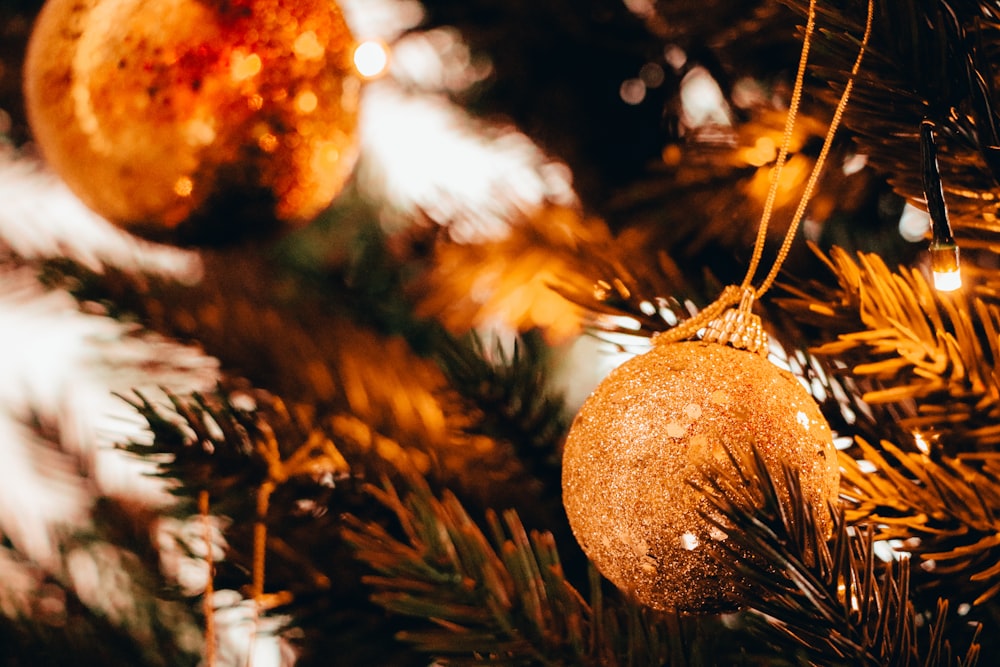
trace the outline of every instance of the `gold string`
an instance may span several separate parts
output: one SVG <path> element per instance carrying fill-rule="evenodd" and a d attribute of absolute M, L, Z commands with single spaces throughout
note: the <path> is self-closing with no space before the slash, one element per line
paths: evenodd
<path fill-rule="evenodd" d="M 713 302 L 702 309 L 695 315 L 681 322 L 669 329 L 654 334 L 651 339 L 652 344 L 658 344 L 674 342 L 685 340 L 695 335 L 704 325 L 722 315 L 724 310 L 740 302 L 742 290 L 734 285 L 729 285 L 724 289 L 722 294 Z"/>
<path fill-rule="evenodd" d="M 750 288 L 764 250 L 766 235 L 780 183 L 780 177 L 789 152 L 801 96 L 815 24 L 815 12 L 817 0 L 810 0 L 801 53 L 785 123 L 783 138 L 771 177 L 770 185 L 758 229 L 750 265 L 741 285 L 742 290 Z"/>
<path fill-rule="evenodd" d="M 264 591 L 267 532 L 267 518 L 270 497 L 275 488 L 275 483 L 269 479 L 262 483 L 257 492 L 257 517 L 254 524 L 253 537 L 252 574 L 250 594 L 254 601 L 259 603 L 263 597 Z"/>
<path fill-rule="evenodd" d="M 742 302 L 750 309 L 753 301 L 768 291 L 773 284 L 788 253 L 824 165 L 847 104 L 870 37 L 874 11 L 874 0 L 868 0 L 866 26 L 857 57 L 826 134 L 823 145 L 773 265 L 759 288 L 753 288 L 752 282 L 763 254 L 767 230 L 773 210 L 782 170 L 786 162 L 797 114 L 801 101 L 801 95 L 815 23 L 816 0 L 810 0 L 802 50 L 785 125 L 783 138 L 772 174 L 772 178 L 755 241 L 751 262 L 743 281 L 739 287 L 732 285 L 726 287 L 718 298 L 693 317 L 666 331 L 656 334 L 651 341 L 655 344 L 674 342 L 689 338 L 728 308 Z"/>
<path fill-rule="evenodd" d="M 819 177 L 845 110 L 870 37 L 874 11 L 873 0 L 868 0 L 868 9 L 865 30 L 857 56 L 833 117 L 823 145 L 806 186 L 776 259 L 769 273 L 757 291 L 758 298 L 768 291 L 773 284 L 788 253 Z"/>
<path fill-rule="evenodd" d="M 205 649 L 204 664 L 208 667 L 215 667 L 216 639 L 214 608 L 213 604 L 215 567 L 213 556 L 213 548 L 212 535 L 209 514 L 209 490 L 200 490 L 198 498 L 198 506 L 206 552 L 208 571 L 203 600 L 203 612 L 205 616 Z"/>

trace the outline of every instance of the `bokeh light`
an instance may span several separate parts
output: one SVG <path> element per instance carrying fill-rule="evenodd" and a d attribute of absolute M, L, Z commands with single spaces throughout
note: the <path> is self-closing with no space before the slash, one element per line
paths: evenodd
<path fill-rule="evenodd" d="M 367 40 L 360 43 L 354 51 L 353 59 L 356 70 L 365 78 L 374 78 L 382 75 L 388 69 L 389 57 L 388 47 L 378 40 Z"/>

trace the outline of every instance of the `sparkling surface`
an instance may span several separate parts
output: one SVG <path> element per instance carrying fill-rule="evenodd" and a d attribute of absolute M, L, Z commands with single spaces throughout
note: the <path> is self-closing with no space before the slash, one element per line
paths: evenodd
<path fill-rule="evenodd" d="M 605 379 L 583 405 L 572 426 L 565 446 L 562 483 L 565 507 L 574 533 L 584 550 L 603 575 L 640 602 L 657 609 L 713 610 L 736 606 L 735 586 L 728 572 L 711 558 L 707 549 L 727 537 L 697 514 L 708 507 L 705 499 L 686 482 L 698 479 L 700 467 L 726 459 L 723 442 L 732 447 L 758 445 L 771 469 L 782 460 L 799 468 L 807 501 L 820 507 L 837 499 L 839 476 L 831 431 L 814 401 L 795 378 L 758 355 L 713 343 L 687 342 L 660 345 L 620 366 Z"/>
<path fill-rule="evenodd" d="M 236 0 L 219 4 L 190 0 L 48 0 L 36 22 L 25 61 L 25 97 L 32 129 L 45 158 L 87 205 L 114 222 L 151 236 L 191 224 L 223 224 L 255 212 L 283 222 L 305 222 L 325 208 L 341 189 L 354 164 L 360 80 L 351 63 L 354 41 L 336 4 L 327 0 Z"/>

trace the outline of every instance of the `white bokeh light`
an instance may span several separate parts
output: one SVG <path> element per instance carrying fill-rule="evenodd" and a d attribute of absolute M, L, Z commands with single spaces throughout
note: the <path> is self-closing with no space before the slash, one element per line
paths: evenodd
<path fill-rule="evenodd" d="M 692 68 L 681 81 L 680 95 L 682 107 L 682 121 L 685 127 L 696 128 L 708 125 L 731 126 L 732 120 L 728 104 L 719 85 L 706 68 L 698 66 Z"/>
<path fill-rule="evenodd" d="M 367 40 L 360 43 L 356 48 L 353 55 L 353 61 L 356 69 L 363 77 L 374 78 L 382 75 L 388 67 L 389 59 L 388 47 L 379 40 Z"/>
<path fill-rule="evenodd" d="M 361 175 L 362 186 L 377 193 L 402 209 L 422 209 L 432 220 L 448 224 L 454 239 L 467 242 L 500 237 L 507 231 L 508 220 L 548 201 L 571 205 L 577 200 L 571 187 L 568 169 L 550 160 L 524 135 L 510 127 L 479 125 L 442 97 L 410 94 L 395 86 L 379 84 L 368 88 L 362 120 L 362 142 L 368 165 Z"/>
<path fill-rule="evenodd" d="M 907 202 L 904 207 L 899 220 L 898 225 L 900 235 L 907 241 L 912 242 L 918 242 L 924 240 L 930 232 L 930 218 L 927 212 L 918 208 Z"/>

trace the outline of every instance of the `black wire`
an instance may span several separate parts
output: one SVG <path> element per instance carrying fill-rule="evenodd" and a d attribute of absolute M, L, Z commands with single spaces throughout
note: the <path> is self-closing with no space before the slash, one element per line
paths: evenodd
<path fill-rule="evenodd" d="M 929 215 L 931 222 L 931 229 L 934 245 L 954 245 L 955 243 L 944 197 L 943 188 L 938 165 L 934 132 L 934 123 L 928 119 L 924 119 L 920 126 L 920 138 L 923 185 Z"/>

